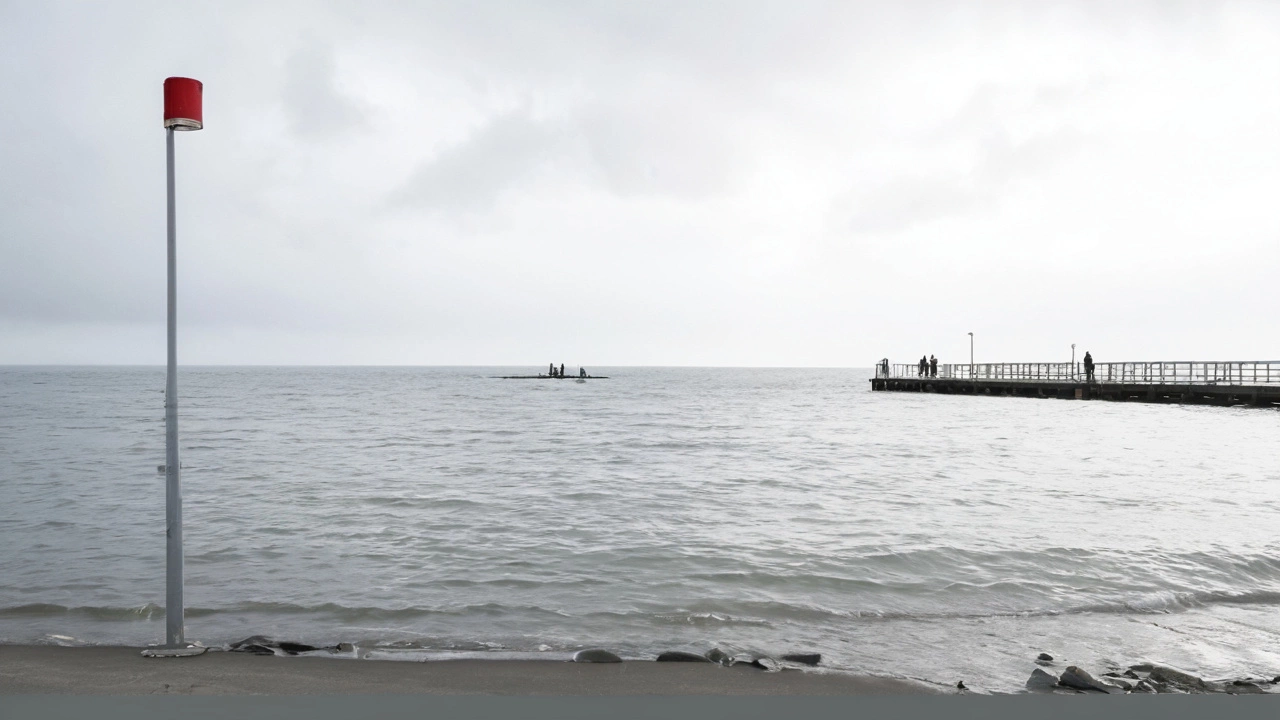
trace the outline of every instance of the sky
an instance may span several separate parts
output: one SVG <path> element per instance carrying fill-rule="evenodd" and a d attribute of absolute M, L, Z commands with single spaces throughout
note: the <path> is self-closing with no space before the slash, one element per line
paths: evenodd
<path fill-rule="evenodd" d="M 203 81 L 205 130 L 177 134 L 178 351 L 181 364 L 700 366 L 869 367 L 881 358 L 911 363 L 927 352 L 947 363 L 976 361 L 1065 361 L 1089 349 L 1096 361 L 1280 359 L 1280 2 L 498 2 L 0 2 L 0 364 L 164 364 L 166 308 L 164 78 L 183 75 Z"/>

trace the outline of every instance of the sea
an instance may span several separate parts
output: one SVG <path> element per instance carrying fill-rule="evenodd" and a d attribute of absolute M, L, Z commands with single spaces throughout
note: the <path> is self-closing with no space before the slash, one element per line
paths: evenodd
<path fill-rule="evenodd" d="M 179 378 L 187 638 L 213 647 L 257 635 L 318 645 L 352 642 L 358 657 L 415 660 L 455 657 L 568 658 L 577 649 L 601 647 L 627 658 L 651 658 L 666 650 L 752 654 L 821 653 L 817 672 L 872 673 L 992 692 L 1018 692 L 1042 652 L 1095 673 L 1140 662 L 1162 662 L 1208 678 L 1280 676 L 1280 412 L 1270 409 L 871 392 L 871 369 L 588 368 L 594 379 L 499 379 L 494 376 L 546 372 L 540 367 L 182 367 Z M 0 368 L 0 644 L 141 645 L 163 642 L 165 625 L 164 367 L 10 367 Z"/>

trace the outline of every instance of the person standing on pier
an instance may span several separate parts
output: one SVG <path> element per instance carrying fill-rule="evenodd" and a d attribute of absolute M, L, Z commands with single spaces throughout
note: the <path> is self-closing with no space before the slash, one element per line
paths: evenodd
<path fill-rule="evenodd" d="M 564 364 L 562 363 L 560 367 L 559 376 L 559 377 L 563 378 L 564 376 Z"/>
<path fill-rule="evenodd" d="M 929 360 L 930 376 L 933 377 L 937 377 L 937 360 L 936 356 L 931 355 Z"/>
<path fill-rule="evenodd" d="M 918 364 L 918 376 L 922 377 L 926 375 L 927 367 L 927 357 L 923 355 Z"/>
<path fill-rule="evenodd" d="M 1086 379 L 1087 383 L 1094 383 L 1094 362 L 1090 354 L 1087 350 L 1083 358 L 1083 362 L 1086 374 Z"/>
<path fill-rule="evenodd" d="M 555 368 L 554 363 L 550 363 L 552 364 L 549 364 L 549 369 L 548 376 L 550 377 L 554 377 L 555 375 Z"/>

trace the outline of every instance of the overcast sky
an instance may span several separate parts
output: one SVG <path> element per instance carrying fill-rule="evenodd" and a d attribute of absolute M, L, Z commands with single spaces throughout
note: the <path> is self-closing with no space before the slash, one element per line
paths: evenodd
<path fill-rule="evenodd" d="M 55 3 L 0 0 L 0 363 L 161 364 L 165 361 L 165 210 L 162 82 L 173 74 L 203 81 L 205 130 L 178 135 L 179 359 L 183 364 L 624 365 L 869 366 L 881 357 L 908 363 L 929 352 L 946 362 L 967 362 L 972 330 L 978 361 L 1062 361 L 1089 349 L 1097 360 L 1280 359 L 1280 3 L 953 3 L 667 2 Z"/>

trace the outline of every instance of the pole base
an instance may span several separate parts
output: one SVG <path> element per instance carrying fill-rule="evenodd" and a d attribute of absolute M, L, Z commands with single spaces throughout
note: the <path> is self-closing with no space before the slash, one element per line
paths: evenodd
<path fill-rule="evenodd" d="M 209 648 L 197 646 L 187 646 L 183 647 L 152 647 L 144 649 L 141 653 L 143 657 L 191 657 L 200 655 L 206 653 Z"/>

